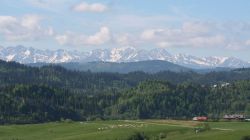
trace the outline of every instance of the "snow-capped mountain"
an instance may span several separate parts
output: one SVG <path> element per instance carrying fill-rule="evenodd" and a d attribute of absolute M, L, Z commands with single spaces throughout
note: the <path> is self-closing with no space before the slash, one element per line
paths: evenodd
<path fill-rule="evenodd" d="M 132 62 L 152 60 L 159 60 L 168 61 L 176 64 L 193 68 L 205 68 L 224 67 L 237 68 L 246 67 L 250 67 L 250 63 L 246 62 L 234 57 L 220 57 L 216 56 L 206 57 L 198 57 L 190 55 L 185 54 L 181 54 L 173 55 L 169 53 L 164 49 L 141 50 L 133 47 L 120 48 L 106 49 L 99 49 L 88 52 L 71 51 L 61 50 L 43 50 L 25 47 L 21 46 L 11 47 L 0 47 L 0 59 L 7 61 L 14 61 L 19 62 L 24 64 L 33 63 L 52 63 L 75 62 L 91 62 L 95 61 L 116 62 Z"/>
<path fill-rule="evenodd" d="M 25 64 L 30 63 L 39 63 L 37 62 L 46 63 L 53 63 L 72 62 L 79 62 L 82 57 L 86 56 L 86 53 L 80 53 L 76 51 L 72 51 L 58 50 L 54 51 L 48 50 L 42 50 L 20 46 L 18 46 L 14 47 L 0 48 L 0 59 L 7 61 L 14 61 Z"/>

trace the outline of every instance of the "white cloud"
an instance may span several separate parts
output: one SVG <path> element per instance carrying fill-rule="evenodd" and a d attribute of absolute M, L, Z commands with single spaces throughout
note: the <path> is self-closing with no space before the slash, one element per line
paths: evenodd
<path fill-rule="evenodd" d="M 209 47 L 211 47 L 211 46 L 218 47 L 220 45 L 224 45 L 225 41 L 225 37 L 221 35 L 216 35 L 214 36 L 204 36 L 191 38 L 189 41 L 190 43 L 190 45 L 198 47 L 202 46 L 201 47 L 205 46 L 204 47 L 210 46 Z"/>
<path fill-rule="evenodd" d="M 168 43 L 170 42 L 165 42 L 163 41 L 155 44 L 157 45 L 157 46 L 161 48 L 171 47 L 172 44 Z"/>
<path fill-rule="evenodd" d="M 248 46 L 250 46 L 250 39 L 246 41 L 245 44 Z"/>
<path fill-rule="evenodd" d="M 102 27 L 99 32 L 94 35 L 90 36 L 86 39 L 86 44 L 93 45 L 99 45 L 103 44 L 107 42 L 111 39 L 110 34 L 109 28 L 105 27 Z"/>
<path fill-rule="evenodd" d="M 23 17 L 20 22 L 21 22 L 21 26 L 23 26 L 23 27 L 32 29 L 37 28 L 37 25 L 38 27 L 41 19 L 43 19 L 39 16 L 35 15 L 27 15 Z"/>
<path fill-rule="evenodd" d="M 43 8 L 48 8 L 50 4 L 51 0 L 26 0 L 26 2 L 33 6 Z"/>
<path fill-rule="evenodd" d="M 84 34 L 78 34 L 70 32 L 65 33 L 56 37 L 56 39 L 59 44 L 66 45 L 82 46 L 86 45 L 90 46 L 107 44 L 111 45 L 126 46 L 139 46 L 137 47 L 145 46 L 168 47 L 177 47 L 188 48 L 192 47 L 199 48 L 222 48 L 234 50 L 238 50 L 243 49 L 250 45 L 250 41 L 242 41 L 242 37 L 234 36 L 238 33 L 232 32 L 229 28 L 226 32 L 225 27 L 221 28 L 221 25 L 217 23 L 185 22 L 179 26 L 160 28 L 151 28 L 140 31 L 119 32 L 119 33 L 113 31 L 112 34 L 108 27 L 102 27 L 98 32 L 93 35 L 88 36 Z"/>
<path fill-rule="evenodd" d="M 155 45 L 159 47 L 216 47 L 225 46 L 225 43 L 226 37 L 215 30 L 212 25 L 198 22 L 186 22 L 182 24 L 182 26 L 174 28 L 168 28 L 148 29 L 144 30 L 141 34 L 141 39 L 145 41 L 143 42 L 149 43 Z"/>
<path fill-rule="evenodd" d="M 145 16 L 135 15 L 123 15 L 114 13 L 114 15 L 107 18 L 106 22 L 105 20 L 104 23 L 105 25 L 109 25 L 113 27 L 117 27 L 117 25 L 122 28 L 134 29 L 136 30 L 146 28 L 157 28 L 168 25 L 169 23 L 178 21 L 181 20 L 177 18 L 172 16 L 162 15 Z"/>
<path fill-rule="evenodd" d="M 0 26 L 8 26 L 6 25 L 11 24 L 17 21 L 18 20 L 14 17 L 10 16 L 0 16 Z"/>
<path fill-rule="evenodd" d="M 57 35 L 55 38 L 57 42 L 61 45 L 65 45 L 66 44 L 69 42 L 69 36 L 65 34 L 66 35 Z"/>
<path fill-rule="evenodd" d="M 225 49 L 234 50 L 235 51 L 242 50 L 246 49 L 246 47 L 245 49 L 246 45 L 239 41 L 235 41 L 235 42 L 232 41 L 228 43 L 227 42 L 226 46 L 224 46 Z"/>
<path fill-rule="evenodd" d="M 142 39 L 146 40 L 150 40 L 154 39 L 164 33 L 166 31 L 163 29 L 148 29 L 150 30 L 146 30 L 142 32 L 141 37 Z"/>
<path fill-rule="evenodd" d="M 141 39 L 139 35 L 136 33 L 132 34 L 134 33 L 113 33 L 112 40 L 115 46 L 132 46 L 137 47 L 135 46 L 140 47 L 140 46 L 143 47 L 145 45 L 145 43 L 144 45 L 145 41 Z"/>
<path fill-rule="evenodd" d="M 72 1 L 66 0 L 25 0 L 23 1 L 27 3 L 27 4 L 36 8 L 40 8 L 51 12 L 61 12 L 60 9 L 60 7 L 63 7 L 64 5 L 68 5 L 72 3 Z"/>
<path fill-rule="evenodd" d="M 184 22 L 182 26 L 182 31 L 190 34 L 197 34 L 208 33 L 212 30 L 210 30 L 211 28 L 211 24 L 207 23 L 199 22 Z"/>
<path fill-rule="evenodd" d="M 115 43 L 117 43 L 119 45 L 125 46 L 130 45 L 130 35 L 126 33 L 127 34 L 116 35 L 114 38 Z"/>
<path fill-rule="evenodd" d="M 78 34 L 70 32 L 66 32 L 65 34 L 61 35 L 57 35 L 55 38 L 58 43 L 62 45 L 71 45 L 75 46 L 92 45 L 101 45 L 109 42 L 111 39 L 112 38 L 111 35 L 110 31 L 108 27 L 101 27 L 99 31 L 93 35 L 88 36 L 83 34 Z"/>
<path fill-rule="evenodd" d="M 141 38 L 145 40 L 150 40 L 154 38 L 155 36 L 155 31 L 156 33 L 157 29 L 148 29 L 150 30 L 146 30 L 141 33 Z"/>
<path fill-rule="evenodd" d="M 48 36 L 52 36 L 54 32 L 52 28 L 51 27 L 45 28 L 43 28 L 40 24 L 41 17 L 34 15 L 27 15 L 20 18 L 15 17 L 11 16 L 0 16 L 0 33 L 6 40 L 13 41 L 14 41 L 35 40 L 47 37 Z"/>
<path fill-rule="evenodd" d="M 79 4 L 74 6 L 73 9 L 74 11 L 81 12 L 103 12 L 107 10 L 109 8 L 105 5 L 100 3 L 95 3 L 91 4 L 84 2 L 83 2 Z"/>

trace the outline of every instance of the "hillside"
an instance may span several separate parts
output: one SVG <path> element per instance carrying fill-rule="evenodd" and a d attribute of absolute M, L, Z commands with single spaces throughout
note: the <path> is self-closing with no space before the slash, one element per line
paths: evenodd
<path fill-rule="evenodd" d="M 60 65 L 68 69 L 75 70 L 85 71 L 89 70 L 95 72 L 110 72 L 127 73 L 137 71 L 142 71 L 148 73 L 156 73 L 162 71 L 184 72 L 192 71 L 191 70 L 191 69 L 181 66 L 165 61 L 160 61 L 157 60 L 153 61 L 143 61 L 137 62 L 119 63 L 103 62 L 99 62 L 79 63 L 68 63 L 62 64 Z"/>
<path fill-rule="evenodd" d="M 150 73 L 156 73 L 164 71 L 168 71 L 180 73 L 181 72 L 191 72 L 191 71 L 203 74 L 211 72 L 215 72 L 228 71 L 226 72 L 233 70 L 233 68 L 220 67 L 204 69 L 193 69 L 172 63 L 170 62 L 158 60 L 152 60 L 148 61 L 130 62 L 123 62 L 119 63 L 111 62 L 96 62 L 76 63 L 78 62 L 52 64 L 50 63 L 36 63 L 26 64 L 26 65 L 34 67 L 40 67 L 50 65 L 61 66 L 69 70 L 85 71 L 100 72 L 109 72 L 125 74 L 132 72 L 141 71 L 141 72 Z"/>
<path fill-rule="evenodd" d="M 250 85 L 249 81 L 250 77 L 250 69 L 241 69 L 225 72 L 213 72 L 205 74 L 199 74 L 192 72 L 179 72 L 177 73 L 168 71 L 151 74 L 140 72 L 134 72 L 126 74 L 112 73 L 96 73 L 88 71 L 71 71 L 59 66 L 45 66 L 38 68 L 30 67 L 13 62 L 7 62 L 1 61 L 0 64 L 0 123 L 35 123 L 53 121 L 57 121 L 61 119 L 84 120 L 107 119 L 138 119 L 161 118 L 171 118 L 175 119 L 186 118 L 190 118 L 197 115 L 207 115 L 212 118 L 216 118 L 221 116 L 225 113 L 230 113 L 232 112 L 249 114 Z"/>

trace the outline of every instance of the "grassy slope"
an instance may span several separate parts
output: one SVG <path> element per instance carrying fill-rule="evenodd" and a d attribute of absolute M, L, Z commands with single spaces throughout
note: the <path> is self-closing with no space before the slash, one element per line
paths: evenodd
<path fill-rule="evenodd" d="M 20 125 L 0 126 L 0 140 L 117 140 L 124 140 L 135 131 L 142 132 L 146 133 L 147 135 L 154 136 L 159 135 L 159 133 L 163 133 L 167 134 L 167 140 L 219 140 L 240 140 L 241 136 L 250 135 L 250 123 L 234 122 L 227 122 L 209 123 L 213 129 L 211 131 L 195 134 L 193 127 L 198 124 L 196 122 L 174 121 L 148 120 L 146 121 L 114 121 L 92 122 L 87 122 L 79 123 L 81 122 L 67 123 L 50 123 L 46 124 L 26 125 Z M 227 130 L 219 130 L 215 128 L 223 129 Z M 104 130 L 97 130 L 102 129 Z"/>

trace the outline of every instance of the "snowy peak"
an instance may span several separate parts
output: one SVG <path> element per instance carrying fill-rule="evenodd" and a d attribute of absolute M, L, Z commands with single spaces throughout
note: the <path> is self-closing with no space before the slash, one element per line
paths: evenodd
<path fill-rule="evenodd" d="M 26 64 L 29 63 L 53 63 L 76 62 L 91 62 L 95 61 L 114 62 L 133 62 L 153 60 L 161 60 L 188 67 L 195 68 L 205 68 L 226 67 L 235 68 L 250 67 L 250 63 L 246 62 L 234 57 L 223 57 L 219 56 L 203 57 L 198 57 L 186 54 L 181 54 L 173 55 L 169 53 L 166 49 L 161 49 L 159 48 L 150 50 L 146 50 L 140 49 L 133 47 L 128 47 L 108 49 L 99 49 L 88 52 L 69 51 L 60 49 L 61 50 L 43 50 L 31 48 L 23 47 L 25 46 L 7 47 L 5 48 L 0 46 L 0 59 L 7 61 L 15 61 Z"/>
<path fill-rule="evenodd" d="M 49 51 L 51 50 L 42 50 L 31 48 L 27 48 L 22 46 L 18 46 L 16 47 L 11 47 L 0 49 L 0 59 L 7 61 L 17 61 L 17 62 L 26 64 L 27 63 L 35 63 L 39 62 L 46 63 L 55 63 L 70 62 L 80 60 L 80 55 L 82 54 L 77 54 L 63 50 Z"/>
<path fill-rule="evenodd" d="M 168 60 L 168 61 L 172 60 L 172 56 L 173 57 L 169 52 L 168 53 L 166 49 L 154 49 L 150 51 L 149 50 L 149 55 L 152 61 L 153 60 L 156 58 L 158 59 L 156 60 Z"/>
<path fill-rule="evenodd" d="M 110 59 L 107 61 L 114 62 L 121 62 L 123 61 L 127 62 L 133 59 L 138 55 L 138 51 L 137 49 L 132 47 L 127 47 L 129 48 L 115 48 L 110 51 L 111 52 Z"/>
<path fill-rule="evenodd" d="M 250 65 L 250 63 L 246 62 L 234 57 L 230 57 L 226 59 L 222 62 L 224 63 L 220 63 L 220 67 L 226 67 L 237 68 L 242 67 L 240 68 L 245 67 L 249 67 Z"/>
<path fill-rule="evenodd" d="M 202 58 L 200 58 L 198 57 L 185 54 L 178 54 L 174 56 L 174 60 L 176 64 L 177 63 L 181 65 L 196 67 L 199 66 L 197 67 L 202 66 L 209 66 L 208 62 L 206 61 Z"/>

